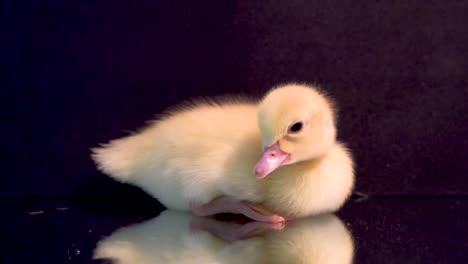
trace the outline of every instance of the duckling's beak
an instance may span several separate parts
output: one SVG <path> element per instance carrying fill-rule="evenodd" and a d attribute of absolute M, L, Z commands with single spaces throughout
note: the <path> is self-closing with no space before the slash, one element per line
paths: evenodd
<path fill-rule="evenodd" d="M 289 158 L 289 153 L 282 151 L 280 147 L 279 141 L 271 146 L 265 148 L 260 161 L 256 165 L 254 171 L 257 179 L 262 179 L 279 167 L 285 163 Z"/>

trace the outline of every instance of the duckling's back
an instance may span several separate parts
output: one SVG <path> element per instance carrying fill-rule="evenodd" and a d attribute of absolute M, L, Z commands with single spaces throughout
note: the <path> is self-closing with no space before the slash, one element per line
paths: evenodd
<path fill-rule="evenodd" d="M 237 103 L 212 104 L 204 103 L 193 106 L 171 113 L 139 132 L 124 138 L 114 140 L 100 148 L 93 149 L 93 158 L 103 172 L 120 181 L 125 182 L 138 186 L 155 197 L 168 208 L 187 210 L 189 201 L 205 203 L 223 194 L 229 194 L 240 196 L 244 199 L 259 200 L 259 194 L 255 189 L 255 179 L 252 175 L 252 169 L 261 152 L 260 134 L 257 124 L 257 106 L 252 103 Z"/>

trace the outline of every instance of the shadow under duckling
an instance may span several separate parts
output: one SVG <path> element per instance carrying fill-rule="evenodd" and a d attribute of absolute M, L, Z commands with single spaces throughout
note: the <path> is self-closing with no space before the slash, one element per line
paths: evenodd
<path fill-rule="evenodd" d="M 297 84 L 288 84 L 275 87 L 258 102 L 241 99 L 230 99 L 218 102 L 208 100 L 187 105 L 174 111 L 169 111 L 165 115 L 137 133 L 115 140 L 92 150 L 92 157 L 100 170 L 117 180 L 138 186 L 159 200 L 167 209 L 190 210 L 200 216 L 228 213 L 242 214 L 257 221 L 278 222 L 339 209 L 350 195 L 354 184 L 353 160 L 349 151 L 336 138 L 335 114 L 332 102 L 315 87 Z"/>

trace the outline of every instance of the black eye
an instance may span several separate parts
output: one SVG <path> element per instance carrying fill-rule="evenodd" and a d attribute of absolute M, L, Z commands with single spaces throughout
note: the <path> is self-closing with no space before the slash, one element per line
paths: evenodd
<path fill-rule="evenodd" d="M 289 127 L 288 132 L 289 133 L 295 133 L 299 132 L 302 128 L 303 127 L 303 123 L 302 122 L 298 122 L 294 124 Z"/>

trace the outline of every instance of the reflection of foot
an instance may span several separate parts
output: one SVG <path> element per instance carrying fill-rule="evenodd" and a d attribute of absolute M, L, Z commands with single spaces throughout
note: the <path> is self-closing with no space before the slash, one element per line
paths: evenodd
<path fill-rule="evenodd" d="M 260 204 L 256 204 L 246 201 L 239 201 L 227 196 L 223 196 L 212 201 L 206 204 L 202 205 L 192 202 L 190 204 L 190 208 L 194 214 L 201 216 L 206 216 L 213 215 L 221 213 L 225 213 L 242 214 L 251 219 L 256 221 L 273 223 L 284 222 L 285 220 L 282 216 L 276 215 L 269 211 Z"/>
<path fill-rule="evenodd" d="M 219 221 L 212 218 L 202 217 L 193 217 L 190 225 L 190 229 L 192 232 L 207 231 L 220 238 L 229 241 L 245 240 L 256 236 L 260 236 L 265 233 L 271 230 L 281 230 L 285 227 L 283 222 L 274 223 L 260 222 L 249 222 L 243 225 L 234 223 Z"/>

